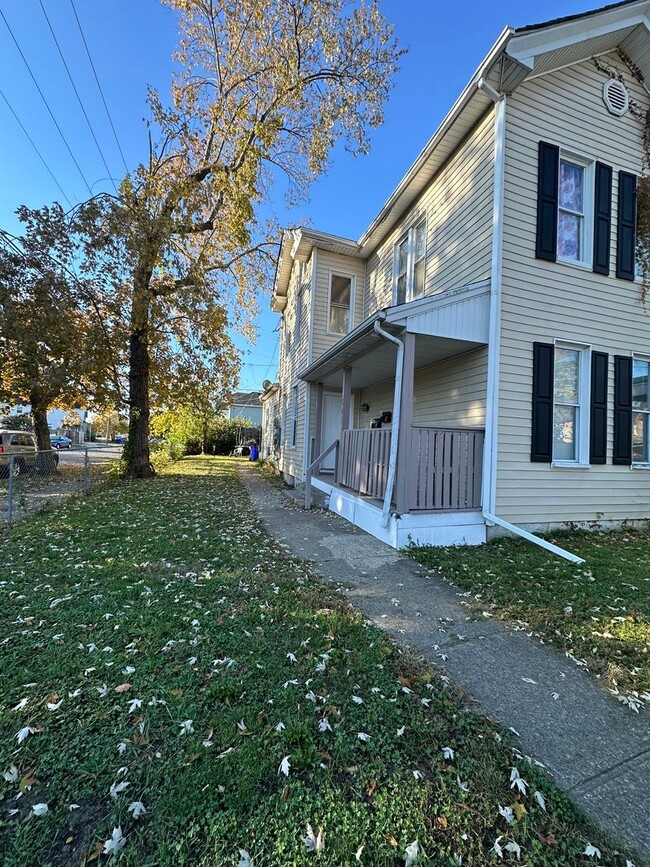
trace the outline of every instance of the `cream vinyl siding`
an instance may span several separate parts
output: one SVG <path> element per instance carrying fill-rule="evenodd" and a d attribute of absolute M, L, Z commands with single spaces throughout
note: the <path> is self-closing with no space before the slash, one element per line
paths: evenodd
<path fill-rule="evenodd" d="M 477 350 L 416 370 L 414 378 L 414 397 L 413 420 L 414 424 L 437 426 L 483 427 L 485 423 L 485 409 L 487 374 L 487 347 Z M 359 427 L 370 427 L 373 418 L 380 416 L 383 410 L 393 411 L 394 381 L 389 380 L 372 387 L 360 390 L 358 398 L 355 424 Z M 361 412 L 359 408 L 364 402 L 370 405 L 369 412 Z"/>
<path fill-rule="evenodd" d="M 282 319 L 278 379 L 280 386 L 280 412 L 282 406 L 286 406 L 281 442 L 279 466 L 283 473 L 299 479 L 303 473 L 303 448 L 305 425 L 305 408 L 307 385 L 297 379 L 297 372 L 307 365 L 309 346 L 309 331 L 311 327 L 311 275 L 312 265 L 310 261 L 305 263 L 294 262 L 289 283 L 287 305 Z M 295 446 L 291 446 L 291 392 L 294 385 L 298 385 L 298 406 L 296 440 Z M 302 318 L 299 336 L 296 331 L 297 321 L 297 305 L 298 293 L 302 288 Z"/>
<path fill-rule="evenodd" d="M 373 254 L 369 257 L 363 313 L 364 318 L 393 303 L 394 245 L 413 224 L 426 217 L 425 295 L 435 294 L 463 285 L 489 278 L 491 268 L 494 127 L 493 110 L 490 110 L 436 176 L 415 205 Z"/>
<path fill-rule="evenodd" d="M 350 331 L 363 320 L 362 303 L 365 274 L 365 260 L 340 255 L 319 249 L 316 254 L 316 275 L 314 313 L 312 344 L 312 356 L 310 360 L 316 359 L 340 340 L 345 335 L 328 334 L 328 324 L 329 282 L 331 272 L 344 275 L 354 276 L 353 321 Z"/>
<path fill-rule="evenodd" d="M 618 118 L 608 113 L 602 99 L 602 89 L 607 77 L 590 60 L 524 83 L 508 100 L 506 116 L 504 247 L 496 514 L 517 524 L 539 525 L 572 521 L 614 520 L 650 517 L 650 474 L 612 465 L 614 355 L 650 351 L 650 308 L 641 301 L 641 285 L 615 278 L 618 171 L 622 169 L 640 175 L 642 162 L 642 123 L 630 113 Z M 609 354 L 609 393 L 607 465 L 592 465 L 588 469 L 558 468 L 530 461 L 533 341 L 551 343 L 555 340 L 584 344 Z M 613 184 L 610 276 L 602 276 L 574 266 L 535 260 L 538 141 L 550 142 L 613 167 Z M 646 110 L 649 98 L 615 54 L 606 60 L 623 72 L 632 98 Z"/>

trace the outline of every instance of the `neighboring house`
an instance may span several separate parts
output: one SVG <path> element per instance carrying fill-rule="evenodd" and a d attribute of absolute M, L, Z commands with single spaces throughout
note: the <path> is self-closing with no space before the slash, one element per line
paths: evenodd
<path fill-rule="evenodd" d="M 269 458 L 279 461 L 282 439 L 280 397 L 279 383 L 269 383 L 260 397 L 262 405 L 262 440 L 260 452 L 262 458 Z"/>
<path fill-rule="evenodd" d="M 56 408 L 48 410 L 47 415 L 48 426 L 51 433 L 60 433 L 69 428 L 64 428 L 63 421 L 66 417 L 70 415 L 70 411 Z M 78 415 L 81 420 L 81 424 L 80 429 L 73 432 L 75 434 L 74 441 L 82 442 L 89 439 L 91 435 L 91 422 L 89 418 L 89 411 L 82 408 L 78 408 L 73 411 Z M 31 411 L 30 405 L 17 404 L 12 406 L 7 405 L 7 411 L 12 415 L 30 415 Z"/>
<path fill-rule="evenodd" d="M 224 417 L 231 419 L 245 418 L 251 421 L 254 427 L 260 427 L 262 424 L 262 406 L 260 402 L 261 392 L 249 392 L 245 393 L 234 393 L 230 404 L 223 412 Z"/>
<path fill-rule="evenodd" d="M 644 119 L 650 101 L 642 76 L 650 77 L 649 0 L 636 0 L 518 30 L 506 28 L 438 129 L 358 242 L 307 229 L 284 231 L 271 304 L 282 317 L 278 385 L 262 399 L 265 411 L 263 453 L 271 455 L 279 424 L 278 465 L 288 481 L 301 485 L 312 471 L 311 484 L 329 496 L 329 508 L 392 545 L 478 543 L 502 529 L 542 529 L 571 524 L 611 526 L 650 519 L 650 308 L 635 269 L 636 182 L 644 164 Z"/>

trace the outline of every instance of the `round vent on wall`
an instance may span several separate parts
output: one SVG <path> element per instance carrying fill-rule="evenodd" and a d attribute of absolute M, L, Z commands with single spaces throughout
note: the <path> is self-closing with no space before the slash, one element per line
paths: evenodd
<path fill-rule="evenodd" d="M 605 84 L 603 88 L 603 99 L 609 112 L 615 115 L 621 116 L 626 113 L 629 107 L 629 94 L 624 84 L 615 79 L 609 79 Z"/>

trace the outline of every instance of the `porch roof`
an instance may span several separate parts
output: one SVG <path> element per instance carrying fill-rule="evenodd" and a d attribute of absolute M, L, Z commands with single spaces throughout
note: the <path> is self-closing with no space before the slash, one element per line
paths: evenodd
<path fill-rule="evenodd" d="M 396 348 L 374 330 L 376 321 L 381 324 L 382 329 L 397 336 L 409 329 L 407 309 L 414 314 L 416 304 L 424 311 L 434 299 L 421 299 L 421 301 L 382 309 L 365 320 L 306 368 L 299 372 L 298 377 L 307 382 L 321 382 L 329 386 L 341 386 L 343 377 L 343 368 L 351 367 L 351 387 L 355 390 L 389 379 L 395 375 Z M 420 368 L 484 345 L 488 341 L 474 334 L 462 337 L 438 334 L 417 333 L 415 350 L 415 369 Z"/>

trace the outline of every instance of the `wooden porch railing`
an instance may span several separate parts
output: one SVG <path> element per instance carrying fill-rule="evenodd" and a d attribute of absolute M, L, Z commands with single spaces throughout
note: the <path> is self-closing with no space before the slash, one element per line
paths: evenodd
<path fill-rule="evenodd" d="M 406 469 L 409 474 L 409 511 L 447 510 L 451 511 L 477 509 L 481 507 L 482 462 L 483 458 L 484 430 L 464 428 L 436 428 L 412 426 L 409 468 Z"/>
<path fill-rule="evenodd" d="M 379 499 L 383 499 L 386 489 L 391 438 L 391 431 L 387 429 L 354 429 L 342 431 L 337 477 L 337 483 L 365 495 Z"/>
<path fill-rule="evenodd" d="M 448 511 L 472 510 L 481 508 L 481 494 L 484 430 L 475 428 L 447 428 L 411 426 L 407 467 L 397 466 L 398 477 L 403 473 L 407 474 L 407 507 L 410 512 L 443 510 Z M 391 435 L 391 429 L 355 429 L 343 431 L 340 443 L 336 476 L 336 483 L 360 494 L 382 500 L 386 492 Z"/>

